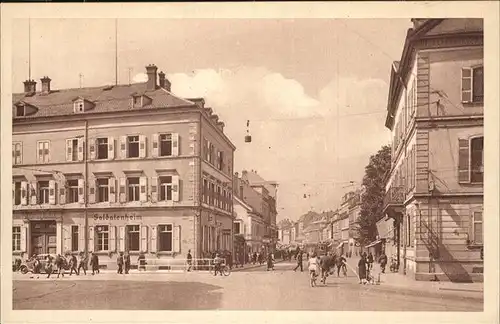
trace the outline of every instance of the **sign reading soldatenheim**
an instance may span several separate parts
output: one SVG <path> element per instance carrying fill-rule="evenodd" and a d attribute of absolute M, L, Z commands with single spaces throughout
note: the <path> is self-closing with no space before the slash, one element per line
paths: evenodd
<path fill-rule="evenodd" d="M 208 322 L 222 313 L 195 312 L 199 310 L 275 311 L 329 311 L 338 313 L 282 313 L 273 317 L 288 322 L 364 321 L 364 311 L 433 311 L 433 322 L 490 322 L 499 306 L 483 294 L 484 283 L 498 288 L 492 265 L 499 238 L 490 231 L 498 227 L 496 204 L 488 200 L 499 195 L 489 183 L 498 171 L 496 146 L 485 147 L 485 143 L 498 143 L 497 113 L 498 55 L 498 3 L 491 2 L 444 4 L 415 3 L 368 3 L 208 4 L 200 11 L 179 10 L 178 6 L 145 4 L 128 9 L 123 6 L 2 6 L 2 103 L 1 120 L 12 124 L 12 132 L 2 129 L 3 187 L 13 190 L 2 190 L 2 302 L 2 323 L 53 322 L 42 310 L 65 310 L 64 322 L 112 321 Z M 224 312 L 225 321 L 267 322 L 269 318 Z M 408 313 L 392 314 L 383 321 L 408 322 Z M 155 314 L 175 310 L 186 310 L 198 320 L 179 312 Z M 450 319 L 452 312 L 463 312 L 458 319 Z M 126 311 L 144 311 L 133 317 Z"/>

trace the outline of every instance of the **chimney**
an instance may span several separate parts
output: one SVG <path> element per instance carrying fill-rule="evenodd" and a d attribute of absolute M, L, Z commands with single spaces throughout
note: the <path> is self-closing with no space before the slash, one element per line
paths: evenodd
<path fill-rule="evenodd" d="M 153 64 L 149 64 L 151 65 L 146 66 L 147 76 L 148 76 L 147 85 L 147 90 L 151 91 L 156 89 L 157 87 L 157 67 Z"/>
<path fill-rule="evenodd" d="M 45 76 L 42 79 L 41 77 L 42 87 L 42 94 L 49 94 L 51 90 L 50 88 L 50 84 L 51 80 L 49 77 Z"/>
<path fill-rule="evenodd" d="M 158 75 L 159 75 L 159 86 L 162 88 L 166 87 L 165 86 L 165 74 L 162 70 Z"/>
<path fill-rule="evenodd" d="M 27 93 L 35 93 L 36 91 L 36 84 L 37 82 L 33 80 L 27 80 L 23 82 L 24 84 L 24 92 Z"/>

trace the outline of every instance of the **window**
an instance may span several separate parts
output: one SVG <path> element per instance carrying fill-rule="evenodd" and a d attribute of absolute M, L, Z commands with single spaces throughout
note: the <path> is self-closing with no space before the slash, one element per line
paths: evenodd
<path fill-rule="evenodd" d="M 213 144 L 211 143 L 209 143 L 208 161 L 208 162 L 212 164 L 213 164 L 214 149 L 215 149 Z"/>
<path fill-rule="evenodd" d="M 12 144 L 13 158 L 13 164 L 18 165 L 18 164 L 22 164 L 22 143 L 18 142 Z"/>
<path fill-rule="evenodd" d="M 472 103 L 483 102 L 484 90 L 483 83 L 484 79 L 483 74 L 483 67 L 481 66 L 471 68 L 462 68 L 462 103 Z"/>
<path fill-rule="evenodd" d="M 139 201 L 140 197 L 139 188 L 139 178 L 137 177 L 132 177 L 127 179 L 128 185 L 128 201 Z"/>
<path fill-rule="evenodd" d="M 38 200 L 40 204 L 48 204 L 49 202 L 49 181 L 40 181 L 39 183 Z"/>
<path fill-rule="evenodd" d="M 221 187 L 219 186 L 217 186 L 216 200 L 215 205 L 216 207 L 221 208 Z"/>
<path fill-rule="evenodd" d="M 125 228 L 127 228 L 127 235 L 126 239 L 127 245 L 127 250 L 130 251 L 139 251 L 140 247 L 140 226 L 138 225 L 129 225 Z"/>
<path fill-rule="evenodd" d="M 47 141 L 42 141 L 38 142 L 38 162 L 42 163 L 45 162 L 49 162 L 49 142 Z"/>
<path fill-rule="evenodd" d="M 225 188 L 222 193 L 222 208 L 223 210 L 227 210 L 227 194 Z"/>
<path fill-rule="evenodd" d="M 16 106 L 16 115 L 17 117 L 21 117 L 25 116 L 25 106 L 21 104 L 21 105 Z"/>
<path fill-rule="evenodd" d="M 14 205 L 21 205 L 21 194 L 22 196 L 21 182 L 15 182 L 14 185 Z"/>
<path fill-rule="evenodd" d="M 172 193 L 172 176 L 162 176 L 164 177 L 160 177 L 160 201 L 171 201 L 173 200 Z"/>
<path fill-rule="evenodd" d="M 171 156 L 173 155 L 172 150 L 172 142 L 173 144 L 172 138 L 172 134 L 160 134 L 159 138 L 160 140 L 160 156 Z"/>
<path fill-rule="evenodd" d="M 77 225 L 75 226 L 71 226 L 71 251 L 78 251 L 79 249 L 79 229 Z"/>
<path fill-rule="evenodd" d="M 169 252 L 173 251 L 173 227 L 170 223 L 169 225 L 159 225 L 159 251 Z"/>
<path fill-rule="evenodd" d="M 96 250 L 99 251 L 108 251 L 109 249 L 109 226 L 107 225 L 99 225 L 101 226 L 96 226 L 95 231 L 96 229 L 96 238 L 97 236 L 96 245 Z"/>
<path fill-rule="evenodd" d="M 208 183 L 207 179 L 203 179 L 203 202 L 208 204 L 209 202 L 209 192 Z"/>
<path fill-rule="evenodd" d="M 215 194 L 215 185 L 214 183 L 210 183 L 210 200 L 209 204 L 212 205 L 214 205 L 215 197 L 214 198 Z"/>
<path fill-rule="evenodd" d="M 109 200 L 109 179 L 107 178 L 100 178 L 98 179 L 97 180 L 97 202 L 108 202 Z"/>
<path fill-rule="evenodd" d="M 203 140 L 203 155 L 206 161 L 209 161 L 210 157 L 209 159 L 209 142 L 205 137 Z"/>
<path fill-rule="evenodd" d="M 483 182 L 484 160 L 483 137 L 472 138 L 470 143 L 471 149 L 471 182 Z"/>
<path fill-rule="evenodd" d="M 406 234 L 407 240 L 407 246 L 411 246 L 412 245 L 411 242 L 412 235 L 411 234 L 411 216 L 409 215 L 407 215 L 407 222 L 406 220 L 407 226 L 407 230 Z"/>
<path fill-rule="evenodd" d="M 133 99 L 133 103 L 135 107 L 139 107 L 138 106 L 140 107 L 142 105 L 141 102 L 142 97 L 140 96 L 134 96 Z"/>
<path fill-rule="evenodd" d="M 108 159 L 108 138 L 97 138 L 97 159 Z"/>
<path fill-rule="evenodd" d="M 217 153 L 216 166 L 218 170 L 223 170 L 221 169 L 222 163 L 222 153 L 221 151 L 217 151 Z"/>
<path fill-rule="evenodd" d="M 472 241 L 474 244 L 481 245 L 483 244 L 483 216 L 482 212 L 473 212 L 472 237 Z"/>
<path fill-rule="evenodd" d="M 240 231 L 241 229 L 240 228 L 241 224 L 239 222 L 235 222 L 237 223 L 234 223 L 234 233 L 235 235 L 240 234 L 241 234 Z"/>
<path fill-rule="evenodd" d="M 21 249 L 21 227 L 19 226 L 14 226 L 13 229 L 13 239 L 12 243 L 13 251 L 20 251 Z"/>
<path fill-rule="evenodd" d="M 74 179 L 76 180 L 69 180 L 67 181 L 68 189 L 68 193 L 67 200 L 68 198 L 68 203 L 77 203 L 78 201 L 78 180 Z"/>
<path fill-rule="evenodd" d="M 131 158 L 135 158 L 139 157 L 139 136 L 129 136 L 127 137 L 128 147 L 128 157 Z"/>

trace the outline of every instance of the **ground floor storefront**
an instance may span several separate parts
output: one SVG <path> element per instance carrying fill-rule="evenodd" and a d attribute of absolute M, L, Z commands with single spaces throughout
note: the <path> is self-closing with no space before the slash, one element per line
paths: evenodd
<path fill-rule="evenodd" d="M 189 250 L 194 258 L 201 258 L 204 247 L 214 249 L 232 250 L 232 218 L 228 215 L 218 212 L 208 213 L 198 208 L 129 208 L 125 209 L 88 209 L 86 221 L 84 212 L 80 210 L 34 211 L 15 211 L 13 218 L 13 250 L 14 258 L 25 259 L 34 254 L 77 254 L 81 252 L 92 252 L 98 255 L 101 268 L 112 269 L 116 267 L 116 261 L 120 252 L 129 252 L 133 263 L 140 253 L 147 259 L 157 259 L 186 258 Z M 216 221 L 209 218 L 217 215 Z"/>

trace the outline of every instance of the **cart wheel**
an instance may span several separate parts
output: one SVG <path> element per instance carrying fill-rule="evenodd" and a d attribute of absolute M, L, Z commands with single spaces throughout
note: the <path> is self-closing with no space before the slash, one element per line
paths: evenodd
<path fill-rule="evenodd" d="M 225 276 L 229 276 L 230 274 L 230 270 L 228 266 L 225 266 L 223 270 L 223 275 Z"/>
<path fill-rule="evenodd" d="M 23 275 L 24 274 L 28 273 L 28 268 L 25 266 L 21 266 L 20 271 Z"/>

